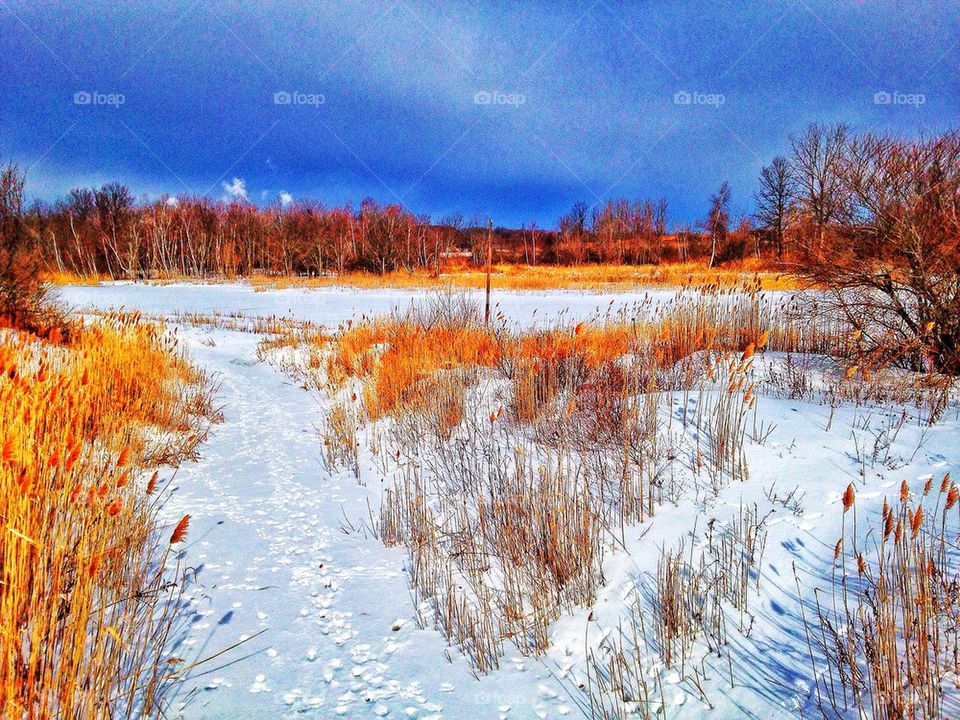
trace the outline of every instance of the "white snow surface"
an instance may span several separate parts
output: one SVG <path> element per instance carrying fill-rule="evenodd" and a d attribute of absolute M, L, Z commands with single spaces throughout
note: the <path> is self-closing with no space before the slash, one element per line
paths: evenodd
<path fill-rule="evenodd" d="M 661 508 L 653 520 L 625 531 L 624 548 L 608 553 L 603 566 L 606 583 L 596 603 L 554 622 L 551 649 L 541 658 L 525 657 L 511 647 L 498 670 L 477 678 L 466 659 L 433 628 L 419 629 L 407 582 L 403 548 L 386 548 L 368 531 L 383 485 L 370 457 L 362 458 L 366 486 L 358 485 L 351 472 L 331 473 L 324 469 L 316 427 L 322 416 L 323 399 L 303 391 L 270 365 L 256 361 L 257 334 L 183 326 L 175 329 L 196 363 L 219 377 L 225 418 L 201 449 L 201 459 L 178 470 L 162 515 L 167 522 L 192 514 L 184 562 L 198 570 L 175 655 L 188 663 L 206 658 L 257 632 L 265 631 L 240 647 L 196 668 L 173 705 L 185 718 L 366 717 L 433 718 L 553 718 L 589 716 L 584 655 L 617 626 L 642 577 L 655 571 L 660 548 L 700 539 L 708 520 L 729 521 L 742 503 L 758 505 L 761 517 L 772 508 L 759 592 L 750 600 L 755 619 L 749 637 L 730 632 L 736 649 L 733 688 L 725 660 L 707 667 L 706 692 L 711 709 L 689 681 L 650 660 L 650 677 L 659 676 L 668 718 L 766 718 L 815 717 L 811 676 L 796 594 L 809 602 L 814 588 L 827 575 L 832 549 L 841 532 L 841 493 L 853 481 L 862 518 L 879 510 L 885 495 L 895 496 L 903 479 L 917 492 L 931 474 L 958 473 L 960 453 L 956 410 L 932 428 L 909 422 L 892 438 L 885 459 L 864 466 L 855 456 L 855 437 L 861 447 L 882 427 L 880 412 L 870 430 L 863 427 L 868 411 L 841 406 L 832 416 L 829 407 L 794 400 L 760 396 L 758 419 L 775 427 L 763 444 L 747 442 L 748 481 L 727 486 L 704 507 L 692 498 Z M 124 308 L 162 315 L 183 311 L 289 315 L 334 327 L 348 318 L 385 312 L 426 298 L 423 292 L 339 289 L 255 291 L 244 285 L 116 285 L 61 288 L 61 298 L 79 310 Z M 524 325 L 563 314 L 573 319 L 631 305 L 650 293 L 604 295 L 556 292 L 499 294 L 498 311 Z M 795 512 L 769 500 L 771 486 L 782 497 L 798 486 L 803 498 Z M 692 393 L 686 412 L 695 412 L 698 396 Z"/>
<path fill-rule="evenodd" d="M 351 318 L 387 313 L 395 309 L 403 310 L 437 295 L 437 290 L 398 289 L 390 288 L 376 290 L 335 287 L 316 289 L 255 289 L 248 283 L 197 284 L 176 283 L 154 284 L 115 282 L 92 286 L 70 286 L 58 289 L 60 297 L 72 306 L 136 310 L 162 316 L 184 313 L 241 312 L 250 316 L 281 316 L 320 323 L 333 327 Z M 505 319 L 527 325 L 557 317 L 584 318 L 594 315 L 625 310 L 643 300 L 666 301 L 676 295 L 675 290 L 653 290 L 601 294 L 590 292 L 547 291 L 527 292 L 495 292 L 493 296 L 493 314 L 501 313 Z M 483 303 L 483 290 L 467 290 L 465 294 L 478 303 Z"/>

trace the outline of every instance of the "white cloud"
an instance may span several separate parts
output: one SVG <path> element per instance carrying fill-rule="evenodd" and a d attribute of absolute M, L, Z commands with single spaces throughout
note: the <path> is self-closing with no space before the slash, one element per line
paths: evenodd
<path fill-rule="evenodd" d="M 231 183 L 222 183 L 223 188 L 231 199 L 238 200 L 246 200 L 248 195 L 244 180 L 240 178 L 234 177 Z"/>
<path fill-rule="evenodd" d="M 294 200 L 291 194 L 285 191 L 281 191 L 279 194 L 279 198 L 281 203 L 281 205 L 285 206 L 290 204 Z"/>
<path fill-rule="evenodd" d="M 165 202 L 167 206 L 175 207 L 179 204 L 178 197 L 172 196 L 167 197 Z"/>

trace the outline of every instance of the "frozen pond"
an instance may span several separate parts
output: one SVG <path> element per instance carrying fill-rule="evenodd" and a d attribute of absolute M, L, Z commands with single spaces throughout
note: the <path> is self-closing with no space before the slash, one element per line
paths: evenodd
<path fill-rule="evenodd" d="M 238 312 L 252 316 L 286 316 L 333 326 L 353 317 L 385 313 L 397 308 L 404 309 L 413 303 L 426 301 L 440 293 L 436 290 L 411 290 L 388 288 L 377 290 L 335 287 L 312 289 L 299 288 L 256 290 L 249 284 L 175 284 L 161 285 L 120 282 L 93 286 L 67 286 L 58 289 L 59 296 L 70 305 L 81 308 L 142 310 L 147 313 L 164 316 L 185 312 L 208 313 L 216 311 L 225 313 Z M 601 294 L 588 292 L 560 291 L 538 291 L 508 292 L 493 290 L 493 314 L 501 313 L 509 320 L 526 325 L 539 318 L 548 319 L 562 315 L 577 319 L 608 312 L 628 311 L 639 303 L 663 303 L 678 294 L 674 290 L 656 289 Z M 482 307 L 484 295 L 481 290 L 463 290 L 465 295 Z"/>

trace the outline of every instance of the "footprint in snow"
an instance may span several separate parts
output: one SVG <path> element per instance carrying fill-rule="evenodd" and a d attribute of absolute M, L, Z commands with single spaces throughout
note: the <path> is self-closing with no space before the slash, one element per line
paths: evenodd
<path fill-rule="evenodd" d="M 217 677 L 213 679 L 206 685 L 204 689 L 208 691 L 212 691 L 220 688 L 221 687 L 232 687 L 232 684 L 227 681 L 226 679 Z"/>
<path fill-rule="evenodd" d="M 255 681 L 248 691 L 252 693 L 256 693 L 271 692 L 271 690 L 267 684 L 265 675 L 259 674 L 255 677 Z"/>
<path fill-rule="evenodd" d="M 556 699 L 559 695 L 554 689 L 540 683 L 537 688 L 539 693 L 542 698 L 547 699 Z"/>

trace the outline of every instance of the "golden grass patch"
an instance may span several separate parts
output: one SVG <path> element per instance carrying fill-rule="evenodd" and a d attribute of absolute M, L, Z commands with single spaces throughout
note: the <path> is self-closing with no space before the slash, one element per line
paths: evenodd
<path fill-rule="evenodd" d="M 4 635 L 0 657 L 0 708 L 4 717 L 96 717 L 157 712 L 163 688 L 174 677 L 161 658 L 171 614 L 165 565 L 171 538 L 158 527 L 156 516 L 159 474 L 144 477 L 156 464 L 176 462 L 193 454 L 205 435 L 198 414 L 212 416 L 207 380 L 189 365 L 168 334 L 133 317 L 115 317 L 70 330 L 68 343 L 51 342 L 9 330 L 0 330 L 0 558 L 0 631 Z"/>

